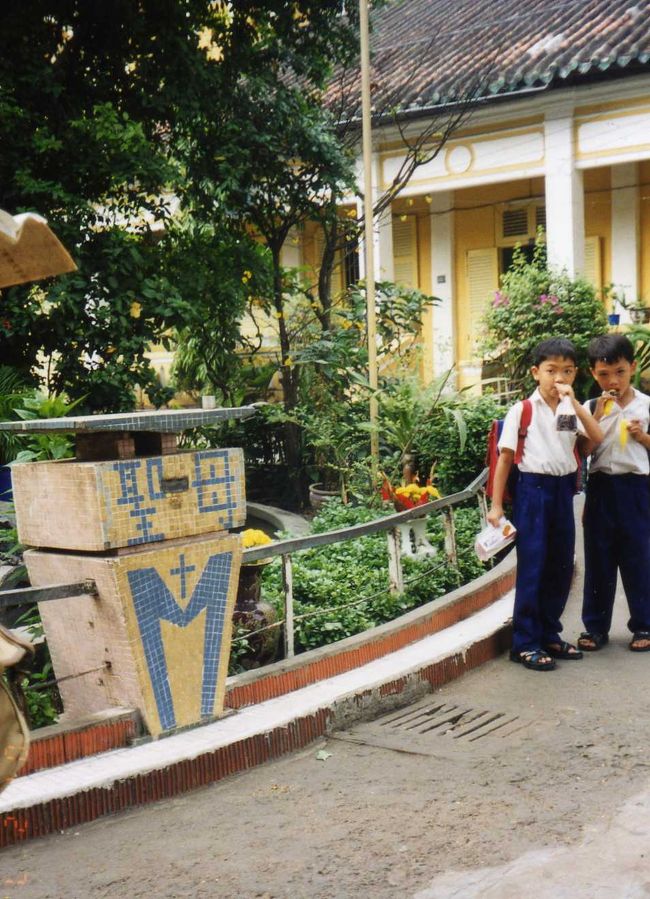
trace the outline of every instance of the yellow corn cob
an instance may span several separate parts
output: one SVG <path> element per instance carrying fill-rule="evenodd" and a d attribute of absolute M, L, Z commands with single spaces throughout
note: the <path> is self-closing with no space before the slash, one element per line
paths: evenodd
<path fill-rule="evenodd" d="M 620 446 L 624 448 L 626 446 L 628 439 L 628 424 L 627 420 L 622 418 L 620 422 L 619 438 Z"/>

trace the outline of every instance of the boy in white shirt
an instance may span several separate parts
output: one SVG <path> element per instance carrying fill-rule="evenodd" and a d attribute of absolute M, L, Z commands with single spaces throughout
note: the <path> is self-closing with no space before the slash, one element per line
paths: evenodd
<path fill-rule="evenodd" d="M 607 334 L 592 340 L 587 348 L 591 372 L 601 389 L 601 396 L 587 403 L 604 433 L 603 443 L 594 448 L 588 440 L 582 448 L 586 454 L 592 453 L 586 495 L 584 522 L 585 574 L 582 617 L 585 631 L 577 641 L 583 651 L 598 651 L 608 642 L 616 587 L 617 570 L 620 570 L 630 612 L 628 626 L 633 635 L 629 648 L 636 652 L 650 651 L 650 494 L 648 450 L 650 446 L 648 427 L 650 416 L 650 397 L 633 388 L 631 381 L 636 365 L 633 345 L 624 334 Z"/>
<path fill-rule="evenodd" d="M 573 344 L 565 338 L 552 338 L 539 344 L 533 352 L 531 372 L 538 385 L 531 397 L 532 417 L 526 435 L 514 493 L 513 516 L 517 534 L 517 571 L 513 620 L 513 639 L 510 659 L 536 672 L 555 669 L 555 659 L 579 660 L 583 653 L 559 637 L 562 627 L 560 619 L 567 601 L 572 577 L 575 540 L 573 505 L 578 464 L 575 452 L 577 430 L 586 435 L 594 447 L 602 441 L 602 431 L 594 418 L 576 399 L 571 386 L 577 374 L 577 356 Z M 499 442 L 500 453 L 495 472 L 492 502 L 488 520 L 496 526 L 503 514 L 503 495 L 517 447 L 522 408 L 520 401 L 507 412 Z M 562 397 L 569 397 L 576 419 L 571 430 L 558 429 L 556 413 Z"/>

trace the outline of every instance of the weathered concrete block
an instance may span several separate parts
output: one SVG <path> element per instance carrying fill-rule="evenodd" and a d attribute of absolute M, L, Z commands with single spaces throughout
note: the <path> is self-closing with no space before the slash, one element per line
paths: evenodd
<path fill-rule="evenodd" d="M 39 604 L 57 679 L 70 678 L 59 683 L 67 721 L 112 707 L 137 707 L 152 735 L 218 715 L 222 712 L 231 639 L 233 613 L 241 560 L 241 541 L 239 535 L 187 538 L 155 547 L 141 547 L 117 556 L 85 556 L 37 550 L 26 551 L 25 558 L 31 582 L 35 586 L 95 579 L 99 597 L 84 596 Z"/>
<path fill-rule="evenodd" d="M 212 449 L 167 455 L 109 461 L 78 462 L 73 460 L 21 464 L 11 467 L 19 539 L 28 546 L 101 552 L 109 549 L 156 542 L 184 536 L 229 530 L 244 524 L 246 514 L 243 453 L 240 449 Z"/>

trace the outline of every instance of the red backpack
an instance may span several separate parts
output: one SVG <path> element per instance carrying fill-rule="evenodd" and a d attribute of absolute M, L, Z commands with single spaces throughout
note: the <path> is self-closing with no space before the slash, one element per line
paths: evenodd
<path fill-rule="evenodd" d="M 509 474 L 504 491 L 503 502 L 511 502 L 517 475 L 517 467 L 523 457 L 524 443 L 532 417 L 532 404 L 530 399 L 523 399 L 522 404 L 522 410 L 517 439 L 517 445 L 514 455 L 514 463 Z M 497 462 L 499 455 L 498 443 L 503 429 L 504 419 L 493 420 L 489 433 L 485 463 L 488 468 L 488 477 L 486 485 L 486 494 L 491 499 L 493 494 L 494 480 Z"/>
<path fill-rule="evenodd" d="M 514 455 L 513 464 L 503 493 L 503 502 L 512 502 L 518 471 L 517 466 L 522 462 L 524 444 L 532 418 L 532 404 L 530 399 L 523 399 L 522 404 L 522 410 L 517 439 L 517 445 Z M 493 495 L 494 478 L 499 455 L 498 442 L 502 432 L 504 419 L 493 420 L 489 434 L 486 457 L 486 465 L 488 469 L 488 477 L 486 485 L 486 495 L 491 499 Z M 577 464 L 575 493 L 579 493 L 582 488 L 582 480 L 583 462 L 576 444 L 574 452 Z"/>

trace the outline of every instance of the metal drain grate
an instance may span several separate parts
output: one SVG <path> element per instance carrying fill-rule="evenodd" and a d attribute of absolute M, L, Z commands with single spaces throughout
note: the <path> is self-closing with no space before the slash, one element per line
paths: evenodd
<path fill-rule="evenodd" d="M 445 701 L 428 697 L 427 699 L 405 708 L 391 712 L 372 722 L 361 723 L 349 731 L 338 732 L 333 738 L 355 743 L 365 744 L 407 753 L 437 757 L 446 756 L 453 758 L 464 755 L 497 755 L 507 747 L 509 751 L 523 738 L 529 739 L 527 731 L 536 719 L 523 717 L 515 711 L 498 710 L 470 707 L 455 702 L 447 697 Z"/>
<path fill-rule="evenodd" d="M 411 708 L 378 720 L 375 724 L 393 733 L 412 732 L 419 735 L 434 733 L 450 737 L 456 740 L 464 740 L 474 742 L 490 735 L 503 738 L 528 725 L 530 721 L 524 721 L 517 715 L 505 712 L 465 708 L 452 704 L 438 702 L 434 705 L 418 709 Z"/>

